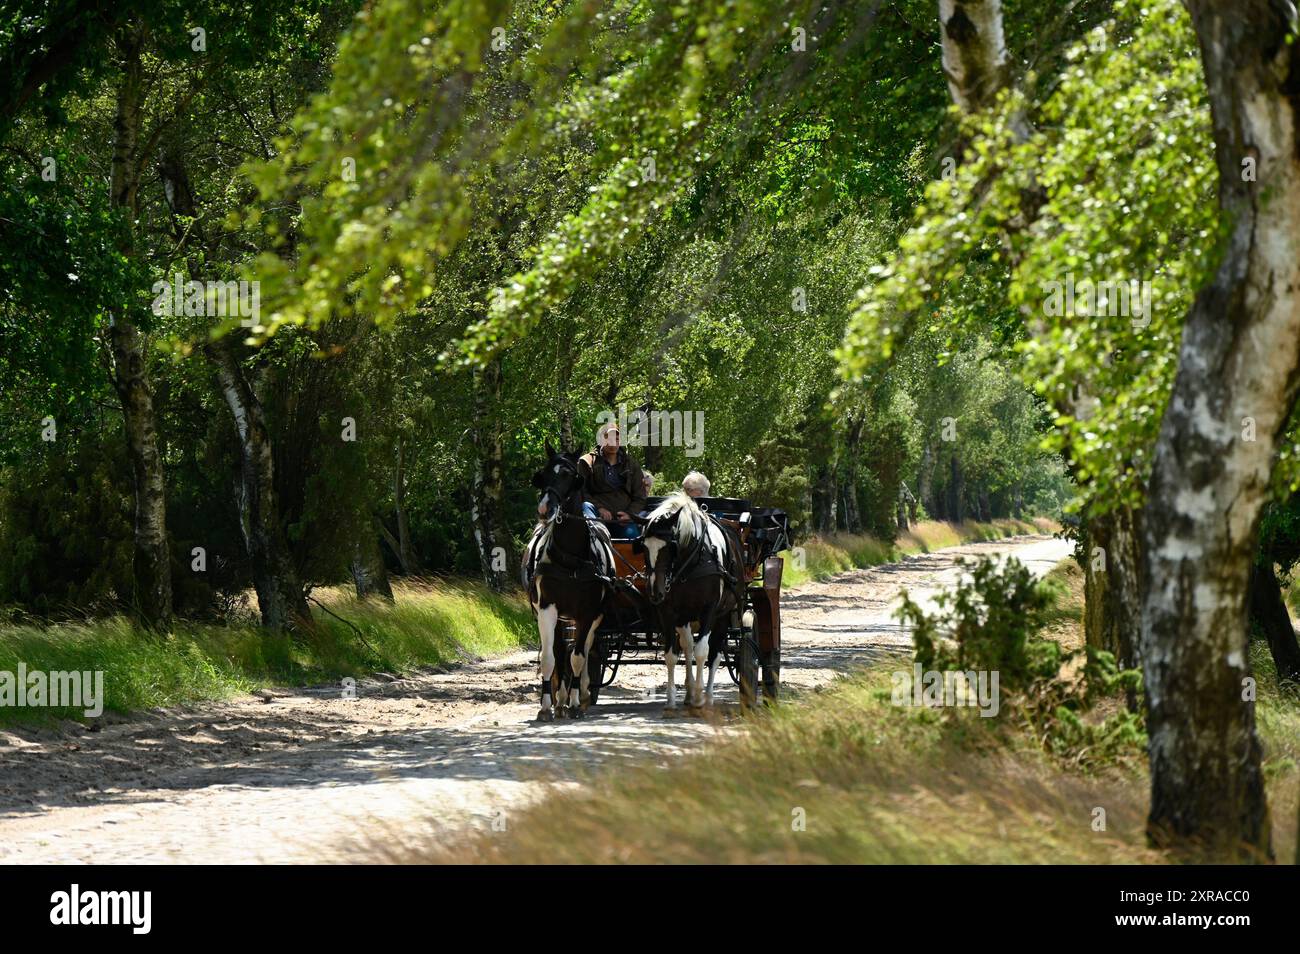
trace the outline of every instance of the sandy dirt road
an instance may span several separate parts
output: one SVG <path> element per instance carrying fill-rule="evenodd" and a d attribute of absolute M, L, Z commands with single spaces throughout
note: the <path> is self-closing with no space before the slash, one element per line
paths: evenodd
<path fill-rule="evenodd" d="M 355 700 L 344 700 L 338 687 L 292 690 L 189 710 L 155 712 L 105 725 L 94 733 L 81 728 L 0 733 L 0 863 L 313 863 L 364 860 L 374 845 L 393 846 L 509 822 L 510 811 L 546 792 L 548 784 L 569 785 L 584 766 L 615 768 L 621 759 L 672 758 L 720 732 L 738 731 L 736 720 L 708 720 L 664 712 L 665 673 L 661 665 L 625 668 L 584 721 L 535 724 L 536 652 L 520 652 L 395 681 L 364 680 Z M 1069 554 L 1069 543 L 1042 537 L 1021 537 L 998 542 L 966 545 L 792 589 L 783 595 L 783 691 L 798 693 L 825 683 L 853 667 L 907 651 L 910 637 L 891 616 L 901 589 L 929 598 L 959 578 L 958 558 L 1013 554 L 1040 575 Z M 736 692 L 722 669 L 719 710 L 735 710 Z"/>

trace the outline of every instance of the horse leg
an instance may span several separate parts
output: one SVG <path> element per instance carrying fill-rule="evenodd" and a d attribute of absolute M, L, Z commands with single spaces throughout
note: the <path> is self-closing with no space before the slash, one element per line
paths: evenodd
<path fill-rule="evenodd" d="M 569 657 L 568 679 L 561 703 L 567 706 L 566 713 L 571 718 L 581 718 L 579 682 L 581 674 L 585 671 L 585 657 L 582 650 L 582 638 L 580 634 L 583 629 L 581 620 L 575 620 L 575 630 L 573 643 Z"/>
<path fill-rule="evenodd" d="M 667 675 L 667 695 L 666 708 L 675 709 L 678 704 L 675 682 L 676 655 L 674 641 L 670 638 L 665 645 L 665 659 Z"/>
<path fill-rule="evenodd" d="M 677 627 L 677 631 L 685 668 L 685 683 L 684 687 L 685 703 L 687 707 L 694 706 L 696 678 L 693 668 L 694 658 L 694 640 L 689 622 L 682 626 Z"/>
<path fill-rule="evenodd" d="M 714 617 L 708 640 L 708 663 L 709 671 L 706 695 L 708 703 L 711 707 L 714 703 L 714 687 L 720 654 L 727 637 L 727 630 L 719 626 L 721 613 Z"/>
<path fill-rule="evenodd" d="M 720 654 L 721 644 L 716 626 L 710 634 L 708 646 L 708 664 L 709 670 L 706 694 L 706 701 L 711 707 L 714 703 L 714 687 Z"/>
<path fill-rule="evenodd" d="M 692 706 L 698 708 L 703 707 L 705 703 L 705 695 L 704 691 L 705 675 L 710 649 L 709 644 L 713 625 L 706 617 L 701 626 L 701 631 L 693 647 L 697 674 L 695 685 L 695 694 L 692 699 Z"/>
<path fill-rule="evenodd" d="M 545 608 L 537 607 L 536 612 L 541 644 L 541 707 L 537 717 L 539 721 L 551 721 L 555 718 L 552 706 L 552 682 L 556 661 L 554 649 L 555 630 L 558 620 L 558 608 L 554 603 Z"/>
<path fill-rule="evenodd" d="M 578 687 L 571 686 L 569 696 L 569 713 L 571 718 L 582 718 L 585 712 L 584 705 L 590 700 L 590 671 L 587 665 L 598 627 L 604 614 L 598 616 L 586 627 L 579 626 L 575 633 L 574 647 L 570 657 L 570 666 L 572 677 L 578 681 Z M 581 637 L 577 634 L 584 632 L 585 636 Z"/>

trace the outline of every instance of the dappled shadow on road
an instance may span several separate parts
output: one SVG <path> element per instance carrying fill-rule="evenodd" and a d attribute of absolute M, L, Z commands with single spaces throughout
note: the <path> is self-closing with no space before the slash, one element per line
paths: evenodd
<path fill-rule="evenodd" d="M 275 713 L 276 704 L 246 710 L 239 719 L 196 722 L 194 716 L 158 718 L 108 747 L 97 746 L 88 732 L 85 745 L 67 740 L 6 751 L 0 762 L 7 774 L 0 817 L 18 817 L 62 806 L 119 805 L 155 801 L 173 792 L 213 787 L 282 788 L 344 786 L 411 779 L 559 781 L 572 780 L 583 767 L 677 751 L 684 744 L 717 731 L 705 717 L 665 716 L 663 703 L 644 699 L 644 694 L 609 692 L 585 719 L 539 723 L 528 721 L 535 712 L 531 671 L 526 684 L 492 693 L 461 692 L 468 700 L 497 702 L 492 719 L 472 716 L 451 724 L 361 731 L 346 702 L 320 703 L 311 710 L 315 733 L 332 723 L 326 738 L 303 741 L 307 728 L 299 712 Z M 59 762 L 59 772 L 23 781 L 22 767 L 35 759 Z M 437 698 L 442 689 L 423 687 L 409 699 Z M 719 706 L 709 719 L 714 723 L 726 720 L 729 706 Z M 168 749 L 164 766 L 143 767 Z"/>
<path fill-rule="evenodd" d="M 361 680 L 359 698 L 345 702 L 334 687 L 284 692 L 269 702 L 247 701 L 214 704 L 199 711 L 160 711 L 126 720 L 106 720 L 97 733 L 81 727 L 0 733 L 0 820 L 31 818 L 62 807 L 145 806 L 211 790 L 289 793 L 308 792 L 355 798 L 361 786 L 417 781 L 411 788 L 442 794 L 459 783 L 569 782 L 627 760 L 666 757 L 724 730 L 735 713 L 736 694 L 723 670 L 719 675 L 721 704 L 705 718 L 666 714 L 663 707 L 663 668 L 650 667 L 654 677 L 621 673 L 584 720 L 536 724 L 537 668 L 533 654 L 517 654 L 395 681 Z M 784 598 L 783 681 L 791 695 L 824 684 L 837 673 L 908 654 L 911 637 L 888 611 L 903 583 L 924 595 L 954 578 L 953 555 L 935 553 L 791 591 Z"/>
<path fill-rule="evenodd" d="M 808 609 L 820 609 L 826 611 L 842 611 L 847 607 L 843 592 L 832 592 L 820 593 L 808 592 L 782 598 L 781 604 L 783 612 Z M 887 607 L 893 599 L 865 597 L 853 601 L 852 606 L 859 609 Z"/>

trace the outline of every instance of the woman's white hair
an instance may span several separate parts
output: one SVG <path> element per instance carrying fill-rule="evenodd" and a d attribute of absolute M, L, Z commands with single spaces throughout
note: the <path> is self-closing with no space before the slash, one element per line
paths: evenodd
<path fill-rule="evenodd" d="M 611 421 L 601 426 L 597 431 L 596 442 L 598 448 L 603 448 L 607 442 L 607 434 L 610 429 L 619 430 L 617 422 Z M 620 430 L 620 438 L 622 437 Z"/>
<path fill-rule="evenodd" d="M 683 478 L 682 485 L 682 490 L 688 493 L 698 490 L 702 496 L 709 496 L 711 485 L 707 477 L 703 474 L 697 471 L 691 471 Z"/>

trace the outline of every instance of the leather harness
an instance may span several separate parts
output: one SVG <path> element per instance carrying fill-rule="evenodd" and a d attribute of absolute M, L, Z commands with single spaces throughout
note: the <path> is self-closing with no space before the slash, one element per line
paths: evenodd
<path fill-rule="evenodd" d="M 672 568 L 666 581 L 663 594 L 665 600 L 675 583 L 711 576 L 721 576 L 733 590 L 740 582 L 718 558 L 712 547 L 706 546 L 707 531 L 695 515 L 691 514 L 691 519 L 695 522 L 694 545 L 679 564 L 677 559 L 678 547 L 676 533 L 668 543 L 670 564 Z M 710 513 L 708 517 L 721 530 L 728 541 L 728 552 L 730 552 L 730 531 Z M 678 520 L 682 512 L 678 510 Z"/>

